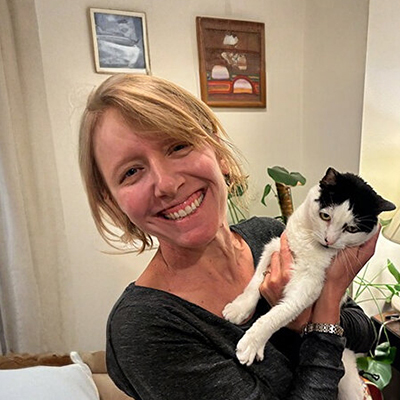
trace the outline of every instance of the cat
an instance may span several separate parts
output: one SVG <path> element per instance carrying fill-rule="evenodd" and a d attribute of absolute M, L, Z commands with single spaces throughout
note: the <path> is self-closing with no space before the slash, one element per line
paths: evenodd
<path fill-rule="evenodd" d="M 374 235 L 378 229 L 378 216 L 381 212 L 395 209 L 395 205 L 379 196 L 363 179 L 352 173 L 340 173 L 330 166 L 318 184 L 310 190 L 305 200 L 289 218 L 285 231 L 294 260 L 291 269 L 291 278 L 284 290 L 284 295 L 280 302 L 254 323 L 237 344 L 237 357 L 242 364 L 251 365 L 255 358 L 260 361 L 263 359 L 265 345 L 274 332 L 290 323 L 304 310 L 310 306 L 318 299 L 323 287 L 326 269 L 330 264 L 333 257 L 343 248 L 361 245 Z M 269 265 L 272 253 L 280 249 L 280 238 L 275 238 L 266 244 L 254 275 L 244 292 L 224 308 L 223 317 L 233 323 L 239 324 L 248 318 L 255 309 L 260 297 L 259 288 L 264 278 L 264 273 Z M 339 399 L 354 400 L 363 399 L 362 387 L 356 367 L 354 353 L 346 349 L 342 357 L 345 368 L 345 375 L 339 383 Z"/>

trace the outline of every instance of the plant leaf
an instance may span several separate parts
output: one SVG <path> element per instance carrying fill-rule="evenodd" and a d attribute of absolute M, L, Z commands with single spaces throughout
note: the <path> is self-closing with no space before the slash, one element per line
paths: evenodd
<path fill-rule="evenodd" d="M 369 360 L 372 360 L 371 357 L 360 357 L 356 359 L 358 369 L 361 370 L 366 371 L 368 370 Z"/>
<path fill-rule="evenodd" d="M 306 179 L 303 175 L 298 172 L 291 172 L 290 175 L 294 177 L 297 181 L 299 184 L 304 185 L 305 185 L 306 181 Z"/>
<path fill-rule="evenodd" d="M 392 345 L 391 347 L 389 342 L 383 342 L 377 346 L 374 352 L 374 356 L 373 358 L 377 361 L 379 361 L 386 364 L 392 364 L 395 358 L 397 349 L 393 346 Z"/>
<path fill-rule="evenodd" d="M 387 386 L 390 381 L 392 376 L 392 372 L 391 365 L 380 362 L 372 359 L 368 364 L 368 369 L 363 371 L 370 373 L 369 378 L 370 380 L 370 376 L 376 375 L 379 378 L 376 380 L 371 378 L 371 381 L 377 385 L 380 390 Z"/>
<path fill-rule="evenodd" d="M 400 284 L 400 273 L 391 261 L 388 258 L 387 263 L 387 267 L 390 273 L 393 275 L 397 282 L 398 283 Z"/>
<path fill-rule="evenodd" d="M 385 285 L 388 290 L 393 294 L 397 293 L 396 292 L 395 287 L 394 289 L 393 285 L 387 284 Z"/>
<path fill-rule="evenodd" d="M 267 169 L 268 174 L 275 182 L 284 184 L 290 186 L 296 186 L 299 184 L 304 185 L 306 182 L 306 178 L 298 172 L 290 172 L 283 167 L 275 166 Z"/>
<path fill-rule="evenodd" d="M 389 225 L 392 219 L 385 220 L 381 219 L 379 221 L 381 226 L 384 227 Z"/>
<path fill-rule="evenodd" d="M 263 196 L 262 194 L 261 203 L 266 206 L 268 205 L 265 202 L 266 197 L 268 196 L 272 188 L 270 184 L 267 184 L 264 189 Z"/>

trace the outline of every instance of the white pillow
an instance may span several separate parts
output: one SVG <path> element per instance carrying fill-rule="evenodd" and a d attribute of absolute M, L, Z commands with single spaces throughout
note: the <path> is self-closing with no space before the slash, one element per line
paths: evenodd
<path fill-rule="evenodd" d="M 92 378 L 92 374 L 88 366 L 84 364 L 79 355 L 75 352 L 71 352 L 70 356 L 74 364 L 60 367 L 39 366 L 12 370 L 0 370 L 0 400 L 99 400 L 99 395 L 95 384 Z"/>

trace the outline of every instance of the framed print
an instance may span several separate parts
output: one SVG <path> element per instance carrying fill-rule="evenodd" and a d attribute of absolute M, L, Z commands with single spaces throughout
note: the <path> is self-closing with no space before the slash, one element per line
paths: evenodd
<path fill-rule="evenodd" d="M 101 9 L 90 8 L 90 16 L 93 40 L 95 67 L 96 71 L 100 73 L 126 73 L 126 72 L 150 74 L 149 54 L 147 42 L 147 31 L 145 14 L 141 13 Z"/>
<path fill-rule="evenodd" d="M 253 107 L 266 108 L 265 48 L 264 23 L 204 17 L 197 17 L 196 21 L 201 93 L 202 100 L 210 106 L 219 107 Z"/>

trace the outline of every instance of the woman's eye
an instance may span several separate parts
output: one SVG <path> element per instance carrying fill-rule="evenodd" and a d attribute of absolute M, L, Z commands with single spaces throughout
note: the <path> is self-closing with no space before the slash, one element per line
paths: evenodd
<path fill-rule="evenodd" d="M 191 146 L 189 143 L 179 143 L 177 144 L 172 146 L 171 150 L 171 154 L 173 152 L 179 152 L 185 150 L 190 150 Z"/>
<path fill-rule="evenodd" d="M 330 215 L 326 213 L 322 212 L 320 212 L 320 214 L 319 214 L 321 219 L 325 221 L 330 221 L 331 219 Z"/>
<path fill-rule="evenodd" d="M 137 171 L 137 169 L 135 168 L 131 168 L 126 172 L 125 177 L 129 177 L 134 175 Z"/>
<path fill-rule="evenodd" d="M 124 174 L 121 179 L 121 183 L 122 183 L 127 179 L 131 177 L 137 173 L 138 172 L 138 168 L 137 168 L 131 167 L 133 168 L 128 169 Z"/>
<path fill-rule="evenodd" d="M 359 228 L 356 226 L 348 226 L 344 229 L 348 232 L 351 233 L 355 233 L 359 231 Z"/>

